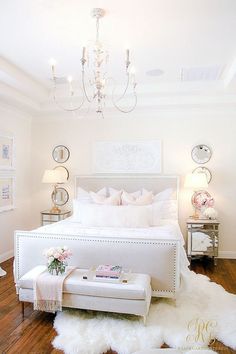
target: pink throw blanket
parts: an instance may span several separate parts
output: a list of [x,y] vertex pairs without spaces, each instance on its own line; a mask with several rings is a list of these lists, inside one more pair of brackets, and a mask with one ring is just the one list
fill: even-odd
[[43,311],[55,313],[57,311],[62,311],[63,286],[64,281],[69,274],[76,268],[74,267],[67,267],[66,272],[62,275],[52,275],[46,270],[39,274],[36,278],[34,282],[34,310],[38,310]]

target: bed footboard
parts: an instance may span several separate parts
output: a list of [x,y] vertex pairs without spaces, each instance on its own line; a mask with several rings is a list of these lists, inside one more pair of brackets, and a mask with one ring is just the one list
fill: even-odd
[[152,280],[153,297],[163,297],[174,298],[180,282],[180,242],[177,240],[162,240],[143,238],[125,238],[69,235],[41,233],[33,232],[15,231],[15,276],[16,288],[19,278],[35,266],[41,264],[45,264],[46,260],[43,254],[43,250],[47,248],[66,245],[72,250],[73,254],[69,262],[70,265],[74,265],[80,268],[89,268],[92,266],[100,264],[119,264],[133,272],[149,274]]

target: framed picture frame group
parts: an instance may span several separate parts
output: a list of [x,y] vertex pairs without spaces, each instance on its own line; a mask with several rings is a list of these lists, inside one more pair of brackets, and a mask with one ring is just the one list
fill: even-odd
[[15,208],[15,151],[14,136],[0,132],[0,212],[11,210]]

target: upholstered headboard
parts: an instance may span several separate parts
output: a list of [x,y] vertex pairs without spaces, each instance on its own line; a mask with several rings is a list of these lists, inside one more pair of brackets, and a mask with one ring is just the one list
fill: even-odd
[[75,197],[77,194],[78,186],[88,191],[97,191],[104,187],[112,187],[118,189],[118,190],[123,189],[129,192],[133,192],[143,188],[154,192],[155,194],[167,188],[173,188],[173,194],[172,199],[178,200],[179,181],[179,177],[175,176],[151,175],[130,176],[126,175],[121,175],[117,176],[111,175],[105,175],[93,176],[95,175],[85,176],[81,175],[75,177]]

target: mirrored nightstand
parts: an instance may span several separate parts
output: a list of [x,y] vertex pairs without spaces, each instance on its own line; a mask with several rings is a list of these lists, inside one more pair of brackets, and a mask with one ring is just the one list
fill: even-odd
[[191,218],[187,220],[187,229],[188,233],[187,238],[187,254],[190,262],[194,258],[201,256],[208,256],[214,259],[214,265],[217,265],[218,250],[219,238],[219,227],[220,223],[216,220],[200,219],[191,219]]
[[54,213],[49,210],[43,210],[45,211],[41,211],[41,224],[42,226],[54,223],[65,219],[71,215],[71,211],[69,210],[62,210],[62,211],[58,213]]

